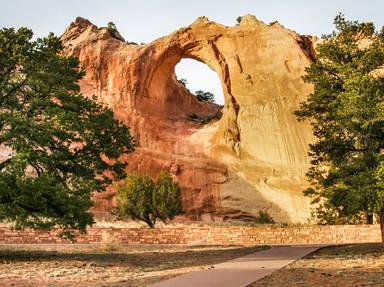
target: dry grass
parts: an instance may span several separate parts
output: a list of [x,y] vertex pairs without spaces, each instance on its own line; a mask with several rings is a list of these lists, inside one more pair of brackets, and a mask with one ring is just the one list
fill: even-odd
[[355,287],[362,286],[384,286],[384,249],[381,244],[356,244],[350,245],[330,247],[322,249],[315,253],[295,262],[280,270],[251,285],[251,287],[270,286],[278,287],[319,286]]
[[86,286],[128,286],[132,287],[147,286],[155,282],[181,274],[210,267],[211,265],[238,257],[267,248],[263,247],[209,246],[155,245],[122,246],[114,244],[82,244],[54,244],[50,245],[0,245],[0,286],[26,286],[30,287],[37,286],[75,286],[79,287]]

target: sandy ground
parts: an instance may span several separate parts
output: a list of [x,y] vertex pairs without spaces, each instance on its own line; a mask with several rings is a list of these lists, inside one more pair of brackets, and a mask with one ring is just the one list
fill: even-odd
[[211,267],[211,265],[248,254],[268,247],[205,246],[155,245],[122,246],[113,244],[68,244],[46,245],[27,244],[23,245],[0,245],[0,286],[34,287],[41,286],[57,287],[70,286],[82,287],[89,286],[125,286],[136,287],[147,286],[158,281],[189,272]]
[[352,287],[365,286],[384,286],[384,247],[379,244],[358,244],[324,248],[312,254],[301,260],[299,260],[251,285],[251,287],[271,286],[275,287],[322,286]]

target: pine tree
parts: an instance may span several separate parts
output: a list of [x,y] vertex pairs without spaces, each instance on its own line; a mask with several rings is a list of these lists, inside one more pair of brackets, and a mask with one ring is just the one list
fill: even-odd
[[0,29],[0,147],[8,152],[7,156],[0,159],[0,221],[11,221],[16,223],[16,227],[21,228],[25,227],[43,229],[60,228],[64,237],[72,238],[74,229],[84,233],[87,226],[93,223],[93,217],[89,210],[92,205],[91,193],[103,191],[114,179],[122,179],[125,175],[124,170],[125,164],[118,161],[120,155],[134,151],[133,140],[126,126],[114,118],[111,110],[81,95],[78,82],[84,74],[79,68],[79,61],[75,58],[62,56],[61,40],[52,34],[42,39],[32,40],[33,32],[25,27],[17,30],[10,28]]
[[336,30],[332,34],[324,36],[323,40],[317,47],[318,53],[316,61],[306,69],[305,81],[314,85],[314,91],[302,105],[300,110],[295,113],[302,120],[306,119],[311,122],[317,141],[310,146],[311,167],[307,175],[313,186],[304,193],[312,198],[316,205],[315,214],[320,223],[353,223],[365,221],[372,224],[374,214],[379,214],[384,242],[384,204],[383,200],[384,186],[384,79],[378,71],[384,67],[384,32],[376,32],[373,23],[361,23],[348,21],[340,14],[335,19]]

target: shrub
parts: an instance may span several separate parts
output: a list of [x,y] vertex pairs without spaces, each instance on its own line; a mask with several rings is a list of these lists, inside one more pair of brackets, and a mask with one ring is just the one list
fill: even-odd
[[209,92],[205,92],[201,90],[199,90],[195,92],[195,97],[196,97],[198,101],[205,102],[210,102],[214,103],[215,101],[214,96],[213,94]]
[[116,25],[112,22],[108,22],[107,25],[107,29],[113,36],[117,31]]
[[152,205],[155,213],[155,217],[159,218],[162,222],[166,223],[182,212],[181,196],[181,192],[179,187],[177,183],[173,182],[170,173],[166,172],[161,172],[155,185],[154,192],[152,198]]
[[268,212],[267,210],[259,210],[258,215],[259,213],[259,217],[257,218],[257,222],[261,224],[271,224],[275,223],[274,219],[272,217]]
[[179,79],[181,80],[177,80],[185,87],[187,86],[187,79],[183,78]]
[[111,36],[112,37],[120,41],[124,41],[124,40],[119,33],[117,29],[115,24],[112,22],[108,22],[106,28]]
[[128,218],[145,222],[151,228],[155,227],[156,221],[160,220],[165,223],[172,219],[178,214],[182,212],[181,198],[180,189],[177,183],[173,182],[170,174],[166,172],[162,172],[155,183],[148,175],[140,175],[137,173],[130,174],[117,188],[117,209],[118,215],[122,218]]

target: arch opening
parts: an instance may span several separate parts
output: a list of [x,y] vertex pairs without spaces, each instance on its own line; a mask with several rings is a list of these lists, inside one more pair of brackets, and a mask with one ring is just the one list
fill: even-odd
[[225,102],[224,95],[221,82],[219,77],[216,72],[210,69],[206,64],[194,59],[188,58],[183,58],[175,65],[175,73],[177,80],[181,82],[190,92],[193,95],[200,101],[207,101],[212,102],[220,106],[223,106]]

